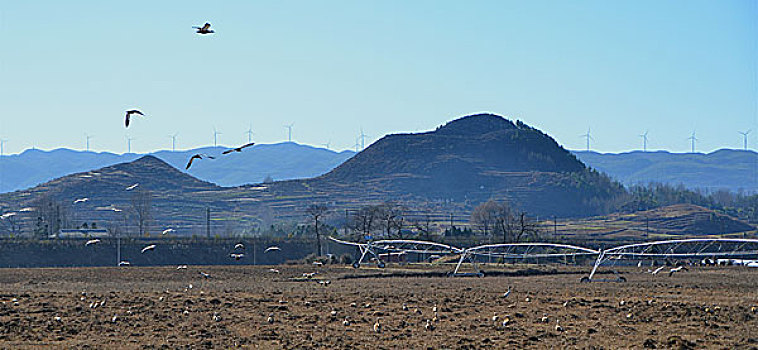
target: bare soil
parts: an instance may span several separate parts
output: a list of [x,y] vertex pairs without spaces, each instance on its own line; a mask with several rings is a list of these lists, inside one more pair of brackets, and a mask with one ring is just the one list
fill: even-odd
[[[580,283],[585,268],[517,265],[494,269],[504,273],[498,276],[452,278],[440,276],[448,267],[368,268],[293,266],[232,266],[190,267],[185,270],[161,267],[34,269],[0,269],[0,348],[72,347],[77,348],[303,348],[428,349],[567,348],[595,349],[644,348],[671,349],[758,349],[758,269],[735,267],[698,267],[682,273],[650,275],[635,267],[622,271],[628,282]],[[304,273],[319,272],[312,278],[303,278]],[[373,331],[377,319],[382,332]],[[502,296],[511,285],[510,296]],[[426,329],[427,319],[434,329]]]

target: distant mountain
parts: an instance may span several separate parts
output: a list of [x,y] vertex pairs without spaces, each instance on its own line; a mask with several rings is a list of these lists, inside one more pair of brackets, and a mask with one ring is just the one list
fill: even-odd
[[[275,144],[260,144],[247,149],[241,153],[233,153],[211,162],[206,161],[196,162],[188,172],[197,178],[223,186],[235,186],[244,184],[261,182],[267,175],[277,180],[308,178],[324,174],[354,155],[352,151],[335,152],[330,150],[287,142]],[[122,154],[86,152],[67,149],[59,149],[48,151],[32,149],[17,155],[3,156],[0,160],[0,192],[7,192],[29,188],[53,179],[74,173],[88,171],[120,163],[133,161],[143,156],[142,154]],[[219,147],[208,147],[197,149],[173,152],[161,151],[150,153],[183,171],[190,156],[197,153],[219,154],[227,148]]]
[[607,174],[626,185],[645,184],[652,182],[666,183],[676,185],[681,184],[688,188],[713,190],[726,189],[733,191],[743,190],[749,192],[758,192],[758,153],[751,151],[723,149],[708,154],[696,153],[671,153],[663,151],[651,152],[643,152],[639,151],[617,154],[601,153],[581,151],[572,151],[576,156],[588,166]]

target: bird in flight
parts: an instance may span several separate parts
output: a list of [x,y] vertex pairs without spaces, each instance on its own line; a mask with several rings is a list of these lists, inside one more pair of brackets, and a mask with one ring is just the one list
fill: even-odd
[[254,145],[256,143],[249,143],[242,146],[235,148],[229,149],[225,151],[222,152],[223,155],[228,154],[234,152],[242,152],[242,148],[243,149]]
[[210,29],[211,25],[210,23],[206,23],[201,27],[193,26],[194,29],[197,29],[196,33],[206,35],[204,34],[209,34],[214,33],[214,31]]
[[138,110],[128,110],[127,112],[126,110],[125,125],[127,127],[128,127],[130,123],[130,119],[131,115],[136,114],[143,116],[144,116],[144,114]]
[[81,198],[74,200],[74,204],[86,202],[90,199],[86,197],[82,198]]
[[186,165],[186,169],[189,169],[195,159],[202,159],[204,158],[215,159],[215,157],[207,155],[208,154],[194,154],[189,160],[188,164]]
[[136,183],[132,185],[125,188],[127,189],[124,190],[129,191],[131,190],[134,189],[139,186],[139,183]]

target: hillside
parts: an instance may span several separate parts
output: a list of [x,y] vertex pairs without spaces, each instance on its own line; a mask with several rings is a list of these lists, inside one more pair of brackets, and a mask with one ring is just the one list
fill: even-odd
[[520,208],[538,215],[550,215],[571,216],[597,213],[598,208],[591,208],[589,202],[594,198],[610,198],[623,190],[596,173],[589,172],[582,163],[547,135],[520,122],[515,123],[496,115],[478,114],[457,119],[431,132],[416,134],[399,134],[386,136],[330,172],[309,182],[318,188],[337,183],[373,187],[402,194],[410,194],[424,199],[472,203],[477,203],[493,198],[507,199]]
[[[233,186],[261,182],[267,175],[277,180],[308,178],[326,173],[354,155],[352,151],[339,152],[288,142],[274,144],[261,144],[245,150],[245,152],[218,158],[212,165],[200,162],[187,171],[183,171],[190,156],[197,153],[218,154],[227,148],[220,147],[209,147],[179,151],[158,151],[151,154],[180,170],[200,179],[224,186]],[[48,151],[32,149],[16,155],[4,156],[0,159],[0,192],[10,192],[29,188],[66,175],[93,170],[120,163],[131,162],[143,156],[142,154],[117,154],[105,152],[86,152],[67,149],[59,149]]]
[[690,189],[703,189],[710,190],[727,189],[736,192],[742,190],[753,193],[758,192],[758,153],[751,151],[724,149],[707,154],[697,153],[671,153],[663,151],[651,152],[633,152],[616,154],[579,151],[572,151],[576,156],[588,166],[606,173],[626,185],[645,184],[652,182],[658,182],[676,185],[681,184]]
[[[577,159],[544,133],[518,122],[514,123],[499,116],[485,114],[465,117],[451,122],[432,132],[386,136],[329,173],[315,178],[235,187],[220,187],[193,177],[176,169],[154,156],[145,156],[135,161],[62,177],[31,189],[0,195],[3,212],[18,211],[18,217],[25,217],[27,229],[35,224],[36,213],[20,212],[21,207],[39,206],[40,198],[49,197],[54,203],[49,204],[71,214],[67,218],[78,225],[88,221],[100,221],[133,233],[136,217],[127,187],[139,183],[138,189],[151,191],[155,233],[166,227],[177,228],[177,234],[205,234],[206,210],[211,210],[212,232],[247,232],[285,220],[304,220],[304,208],[313,203],[327,203],[336,214],[365,205],[393,201],[417,212],[447,215],[452,214],[465,221],[475,206],[489,199],[508,200],[515,207],[536,216],[583,216],[601,214],[604,209],[596,204],[619,195],[624,189],[597,173],[589,171]],[[223,171],[223,162],[201,161],[196,165]],[[101,209],[112,205],[125,211],[116,214]],[[84,197],[92,198],[88,203],[74,205],[73,200]]]
[[629,241],[671,239],[702,236],[712,236],[735,235],[741,238],[743,233],[748,233],[752,237],[755,233],[755,227],[747,223],[700,206],[688,204],[677,204],[644,211],[629,213],[616,213],[604,216],[560,222],[555,228],[561,238],[583,242],[594,241]]

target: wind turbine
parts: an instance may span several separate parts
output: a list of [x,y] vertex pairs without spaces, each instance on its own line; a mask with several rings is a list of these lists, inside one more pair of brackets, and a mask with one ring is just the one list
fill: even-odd
[[217,135],[222,134],[222,133],[217,131],[214,125],[213,131],[214,143],[214,147],[218,146],[217,145]]
[[698,140],[695,135],[695,132],[694,129],[690,137],[689,137],[686,139],[691,141],[691,153],[695,153],[695,145],[697,140]]
[[176,133],[172,135],[168,135],[168,137],[172,139],[172,152],[176,152],[175,151],[176,140],[178,133]]
[[360,141],[361,149],[365,149],[365,138],[369,136],[369,135],[364,134],[363,130],[364,129],[360,128],[360,134],[358,138],[360,139]]
[[288,125],[284,125],[284,127],[288,129],[288,142],[291,142],[292,140],[291,135],[292,137],[292,130],[294,123],[292,123]]
[[[2,160],[2,158],[4,154],[4,144],[9,141],[6,139],[0,139],[0,163]],[[3,189],[2,185],[3,175],[4,174],[2,171],[3,169],[1,165],[0,167],[0,191],[4,190]],[[1,162],[0,165],[2,164]]]
[[0,139],[0,156],[1,158],[4,154],[4,144],[8,142],[8,140],[6,139]]
[[95,137],[87,134],[85,134],[86,142],[86,151],[89,152],[90,150],[90,139]]
[[646,130],[643,134],[639,135],[643,140],[643,152],[646,152],[648,137],[648,130]]
[[586,139],[586,151],[590,152],[590,142],[591,140],[594,141],[594,137],[593,139],[590,132],[590,128],[588,128],[587,133],[579,136],[582,137]]
[[131,141],[135,139],[133,138],[128,135],[126,136],[127,142],[127,153],[131,153]]
[[742,135],[743,135],[744,150],[747,150],[748,148],[748,135],[751,131],[751,129],[746,130],[748,131],[742,132],[737,132]]
[[252,135],[254,134],[252,130],[252,125],[250,125],[249,129],[244,133],[247,134],[248,138],[248,143],[251,143],[252,141]]

